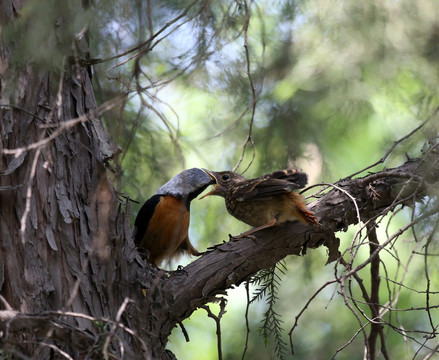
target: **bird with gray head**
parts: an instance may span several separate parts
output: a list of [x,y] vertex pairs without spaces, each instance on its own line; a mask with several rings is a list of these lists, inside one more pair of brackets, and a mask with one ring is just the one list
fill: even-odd
[[158,267],[164,260],[168,261],[186,252],[191,255],[201,255],[191,243],[188,237],[188,231],[190,220],[190,203],[195,198],[209,186],[214,183],[213,179],[201,169],[196,168],[192,168],[183,171],[171,179],[157,190],[155,195],[146,201],[140,210],[135,220],[134,235],[134,242],[145,256],[148,262]]

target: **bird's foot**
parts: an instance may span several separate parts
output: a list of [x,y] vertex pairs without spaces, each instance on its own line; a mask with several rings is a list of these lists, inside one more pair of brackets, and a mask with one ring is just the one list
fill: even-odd
[[174,273],[176,275],[184,275],[188,276],[188,273],[187,272],[182,265],[178,265],[177,268]]

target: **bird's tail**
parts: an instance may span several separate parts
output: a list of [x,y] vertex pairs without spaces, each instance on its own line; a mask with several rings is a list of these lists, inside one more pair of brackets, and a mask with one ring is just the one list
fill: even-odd
[[304,201],[303,197],[299,194],[298,194],[294,192],[290,194],[292,194],[295,207],[295,214],[298,219],[302,222],[308,224],[316,226],[320,226],[319,220],[314,214],[314,213],[308,210]]
[[310,224],[315,226],[319,226],[320,224],[318,219],[314,214],[314,213],[310,211],[305,208],[306,209],[300,209],[299,211],[302,216],[300,220],[302,220],[302,222]]
[[272,178],[278,179],[285,180],[295,185],[294,188],[298,188],[297,189],[305,187],[307,183],[308,179],[308,178],[307,174],[303,172],[299,169],[288,169],[284,170],[279,170],[267,175],[269,175]]
[[188,237],[186,237],[185,241],[183,241],[178,250],[181,252],[185,252],[189,254],[190,255],[196,256],[200,256],[201,255],[191,243]]

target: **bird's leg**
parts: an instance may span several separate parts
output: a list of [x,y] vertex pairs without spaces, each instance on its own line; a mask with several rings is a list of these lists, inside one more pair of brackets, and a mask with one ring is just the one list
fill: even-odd
[[274,226],[277,222],[277,219],[274,219],[269,222],[265,224],[249,230],[239,235],[235,236],[233,236],[229,235],[230,239],[238,239],[246,237],[249,238],[256,239],[256,237],[252,235],[254,232],[267,228]]

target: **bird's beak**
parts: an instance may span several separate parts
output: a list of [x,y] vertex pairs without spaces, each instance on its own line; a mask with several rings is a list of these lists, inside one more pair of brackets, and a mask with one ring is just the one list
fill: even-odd
[[214,189],[201,197],[198,199],[200,200],[208,196],[215,195],[218,193],[218,187],[217,180],[215,176],[215,173],[209,170],[205,169],[202,168],[201,170],[205,172],[208,176],[209,175],[212,180],[215,181],[214,188]]
[[215,174],[215,173],[209,170],[202,168],[200,169],[207,174],[207,176],[208,174],[210,178],[215,181],[216,184],[217,182],[217,180],[214,174]]

